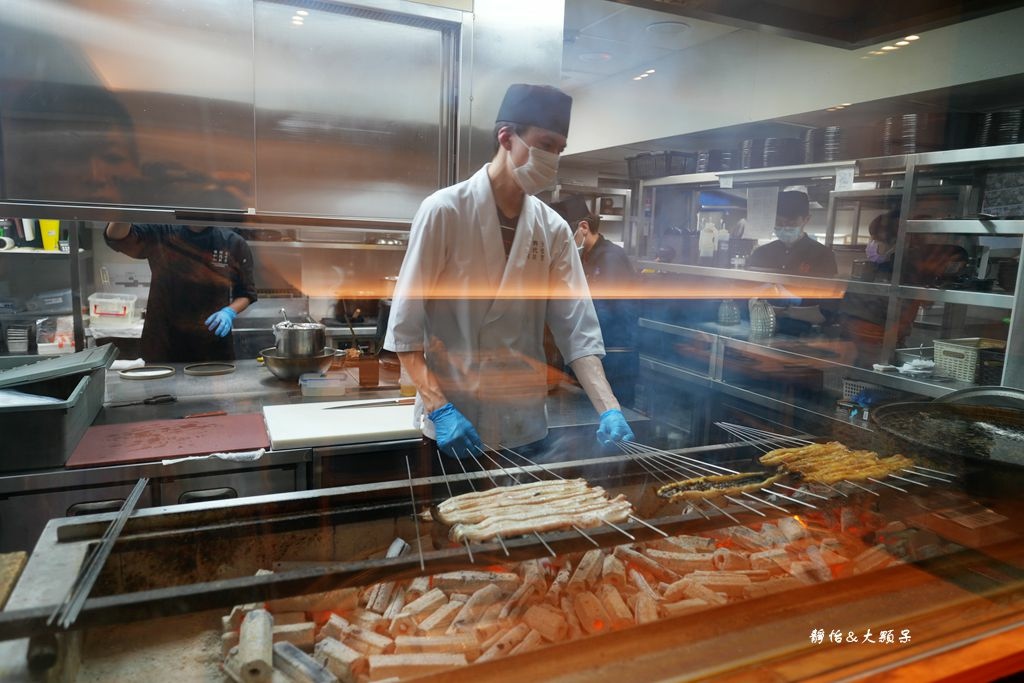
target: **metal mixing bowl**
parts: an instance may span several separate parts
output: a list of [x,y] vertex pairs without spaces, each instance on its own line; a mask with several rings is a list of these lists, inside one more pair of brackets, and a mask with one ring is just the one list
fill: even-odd
[[302,374],[311,373],[324,374],[330,366],[333,359],[338,352],[332,348],[324,348],[321,354],[307,357],[295,358],[281,356],[275,347],[269,347],[260,352],[264,360],[265,365],[270,372],[278,378],[284,380],[297,380]]

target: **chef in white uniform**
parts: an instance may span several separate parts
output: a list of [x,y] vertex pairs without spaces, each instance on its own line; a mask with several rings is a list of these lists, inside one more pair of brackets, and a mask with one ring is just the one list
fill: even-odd
[[424,200],[413,221],[408,248],[395,290],[384,348],[395,352],[417,387],[416,422],[446,455],[462,458],[478,456],[483,444],[513,448],[541,440],[547,435],[547,370],[543,345],[544,325],[549,325],[558,346],[600,416],[598,439],[606,445],[634,437],[606,380],[600,360],[604,353],[602,336],[573,237],[565,220],[533,195],[555,183],[559,155],[566,145],[572,98],[554,87],[517,84],[508,87],[493,133],[498,148],[492,160],[466,181],[438,191]]

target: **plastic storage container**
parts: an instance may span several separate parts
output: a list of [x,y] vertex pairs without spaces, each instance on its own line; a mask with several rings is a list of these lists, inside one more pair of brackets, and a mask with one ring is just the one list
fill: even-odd
[[58,398],[61,402],[44,405],[0,407],[0,433],[4,434],[0,471],[20,471],[63,466],[102,407],[104,395],[106,369],[117,355],[116,348],[110,344],[62,357],[33,362],[34,358],[6,360],[25,364],[0,372],[0,389],[12,389],[27,393]]
[[93,324],[107,327],[131,325],[137,319],[135,314],[136,308],[137,296],[133,294],[107,293],[94,293],[88,297],[89,305],[89,314]]
[[936,373],[947,376],[962,382],[974,383],[977,377],[979,352],[984,349],[1005,349],[1005,342],[998,340],[979,338],[960,338],[962,339],[934,340],[934,360]]

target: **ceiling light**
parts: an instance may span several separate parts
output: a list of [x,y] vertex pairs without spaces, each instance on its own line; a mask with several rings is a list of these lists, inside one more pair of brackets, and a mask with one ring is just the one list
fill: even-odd
[[677,35],[686,31],[690,28],[685,22],[677,21],[662,21],[649,24],[645,28],[646,31],[654,35],[665,36],[672,36]]
[[638,76],[633,78],[634,81],[639,81],[643,80],[643,76]]
[[920,37],[916,35],[909,35],[904,38],[904,40],[909,41],[915,41],[920,39]]
[[298,26],[302,26],[304,25],[302,21],[300,20],[293,19],[292,22],[293,25]]
[[303,17],[308,16],[309,12],[305,10],[298,10],[297,9],[296,14]]
[[894,45],[901,46],[905,46],[910,44],[911,43],[905,40],[901,40],[903,41],[897,41]]
[[585,52],[578,55],[577,59],[582,62],[589,63],[600,63],[610,61],[612,57],[611,53],[603,52]]
[[656,72],[656,70],[654,69],[649,69],[644,73],[648,74],[652,74]]
[[898,49],[897,47],[890,45],[886,45],[881,48],[881,50],[886,51],[893,51]]
[[883,52],[879,51],[872,51],[868,54],[873,55],[880,55],[884,54]]
[[851,103],[843,103],[839,106],[846,107],[852,106],[851,105]]

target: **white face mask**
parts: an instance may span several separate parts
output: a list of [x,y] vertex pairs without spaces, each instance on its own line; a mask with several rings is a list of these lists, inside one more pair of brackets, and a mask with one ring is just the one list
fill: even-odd
[[777,226],[774,230],[776,237],[785,244],[791,245],[800,239],[803,233],[802,228],[790,226]]
[[557,176],[559,155],[534,147],[529,147],[529,158],[523,165],[513,168],[513,175],[517,183],[527,195],[533,195],[553,185]]

